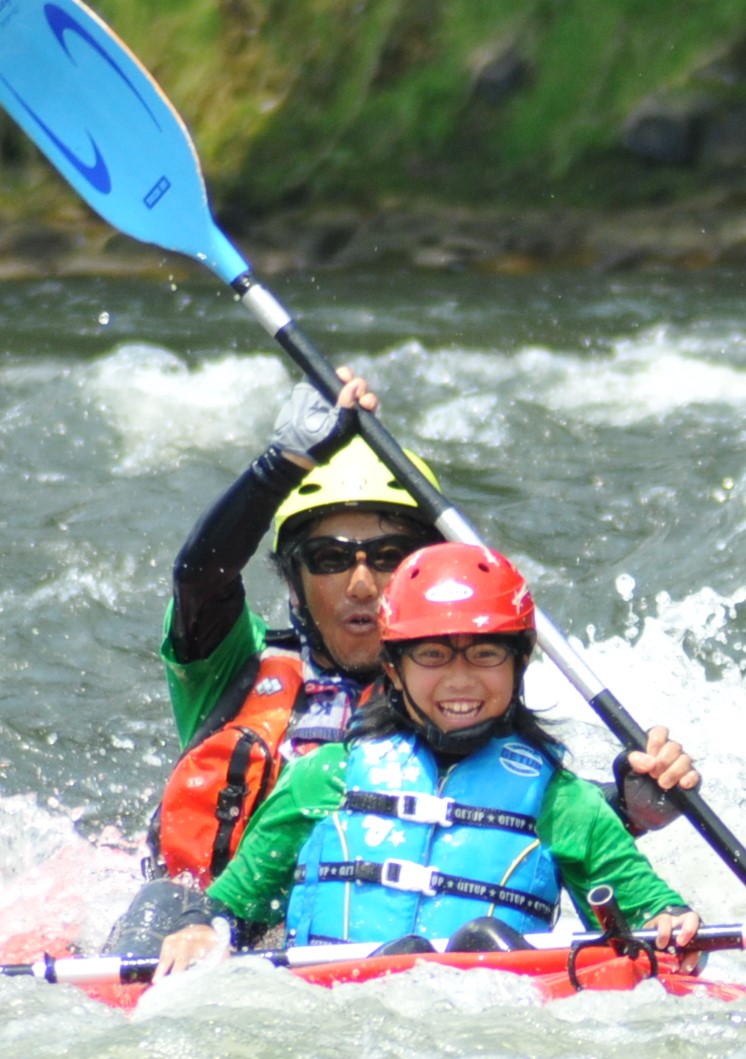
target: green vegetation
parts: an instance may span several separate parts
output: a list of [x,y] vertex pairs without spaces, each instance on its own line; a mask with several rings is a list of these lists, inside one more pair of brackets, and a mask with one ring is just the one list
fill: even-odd
[[[623,123],[641,102],[657,94],[702,93],[734,105],[746,95],[746,63],[738,63],[746,38],[743,0],[460,0],[160,0],[89,0],[154,74],[193,132],[218,212],[238,228],[246,216],[292,205],[315,206],[348,204],[363,207],[388,202],[432,201],[478,207],[508,200],[520,204],[563,201],[591,205],[648,199],[703,186],[713,176],[700,167],[646,166],[620,146]],[[28,211],[28,182],[56,186],[5,119],[0,126],[0,154],[5,163],[1,205]]]

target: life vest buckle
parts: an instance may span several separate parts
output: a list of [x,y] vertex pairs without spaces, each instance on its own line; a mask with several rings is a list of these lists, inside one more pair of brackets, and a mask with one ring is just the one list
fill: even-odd
[[218,793],[217,806],[215,811],[215,815],[218,820],[225,822],[233,822],[240,816],[241,806],[247,792],[246,786],[228,785]]
[[455,800],[449,797],[443,798],[427,793],[403,793],[398,796],[396,815],[400,819],[412,822],[427,824],[435,824],[446,827],[453,826],[452,809]]
[[433,886],[435,876],[439,873],[437,868],[418,864],[414,862],[395,858],[386,858],[383,863],[381,873],[381,884],[394,889],[421,893],[426,896],[434,896],[438,892]]

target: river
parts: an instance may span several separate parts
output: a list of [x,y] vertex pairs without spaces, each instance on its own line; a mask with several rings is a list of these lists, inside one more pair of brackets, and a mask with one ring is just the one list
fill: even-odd
[[[537,600],[641,725],[665,722],[697,757],[707,802],[744,841],[746,610],[746,340],[743,273],[721,271],[600,274],[571,272],[510,276],[393,270],[280,276],[271,287],[335,363],[350,362],[382,395],[382,418],[395,436],[433,463],[446,493],[528,577]],[[139,843],[177,748],[158,651],[172,560],[196,516],[263,446],[296,370],[224,288],[206,274],[172,274],[166,261],[153,277],[16,280],[0,286],[0,620],[0,940],[25,931],[72,934],[92,952],[138,885]],[[404,978],[324,992],[279,972],[231,964],[195,981],[175,980],[146,996],[133,1017],[97,1004],[73,988],[17,979],[0,980],[0,1046],[3,1056],[158,1057],[331,1056],[590,1056],[745,1056],[744,1005],[666,996],[654,981],[629,994],[587,994],[542,1006],[524,981],[480,973],[417,970]],[[746,920],[745,889],[686,820],[642,842],[657,867],[713,923]],[[538,658],[528,678],[529,703],[560,720],[580,773],[607,776],[617,746],[602,723],[550,662]],[[247,575],[251,596],[275,624],[285,619],[281,587],[261,556]],[[711,956],[707,976],[746,981],[746,955]]]

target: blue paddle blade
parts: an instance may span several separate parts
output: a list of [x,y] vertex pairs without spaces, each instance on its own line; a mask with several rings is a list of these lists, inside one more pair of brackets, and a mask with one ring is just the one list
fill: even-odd
[[182,120],[153,79],[115,34],[87,6],[74,0],[16,0],[4,7],[0,24],[0,103],[87,203],[109,223],[134,238],[196,258],[230,284],[249,267],[217,226],[212,216],[197,154]]

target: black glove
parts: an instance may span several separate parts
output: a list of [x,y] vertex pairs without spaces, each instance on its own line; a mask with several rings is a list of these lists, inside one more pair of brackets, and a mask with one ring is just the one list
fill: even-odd
[[289,399],[278,414],[270,444],[282,451],[311,459],[315,463],[325,463],[337,452],[356,431],[357,419],[357,410],[332,406],[308,381],[302,381],[295,386]]
[[613,766],[619,810],[631,833],[636,836],[664,828],[680,816],[680,809],[675,805],[670,793],[659,787],[655,779],[645,774],[634,773],[628,759],[628,751],[624,750],[614,760]]
[[140,890],[126,911],[115,923],[101,951],[105,954],[116,954],[129,957],[139,958],[157,955],[166,936],[183,927],[197,923],[209,925],[213,917],[222,911],[222,906],[211,900],[201,889],[180,884],[170,879],[160,878],[146,883]]

